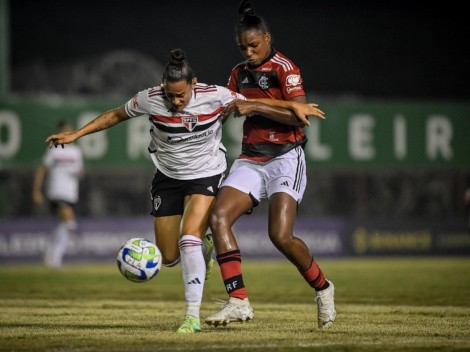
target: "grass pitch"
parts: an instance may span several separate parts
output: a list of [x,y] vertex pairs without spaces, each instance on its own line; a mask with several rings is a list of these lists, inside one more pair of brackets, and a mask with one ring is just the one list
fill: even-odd
[[[0,270],[0,351],[42,351],[61,352],[124,351],[277,351],[470,351],[470,258],[395,258],[391,259],[352,259],[318,260],[323,270],[336,285],[337,320],[331,329],[323,331],[317,329],[314,294],[292,265],[285,260],[264,262],[245,261],[243,265],[245,281],[255,313],[255,319],[246,323],[233,323],[225,327],[210,327],[204,324],[202,333],[190,335],[175,334],[184,312],[180,267],[163,269],[151,282],[140,284],[128,281],[121,276],[114,262],[95,264],[68,264],[60,271],[51,271],[39,265],[1,265]],[[227,299],[218,269],[213,274],[206,285],[201,313],[202,319],[219,308],[211,298]]]

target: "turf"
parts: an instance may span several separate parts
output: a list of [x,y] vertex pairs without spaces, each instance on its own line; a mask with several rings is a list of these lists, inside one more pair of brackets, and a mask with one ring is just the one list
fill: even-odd
[[[184,313],[183,295],[179,268],[165,269],[150,282],[141,284],[128,281],[122,277],[114,263],[67,264],[61,271],[51,271],[39,265],[1,265],[0,270],[0,351],[49,351],[53,352],[110,351],[334,351],[470,351],[470,258],[384,258],[379,259],[355,259],[319,260],[320,265],[336,287],[337,320],[331,329],[323,331],[317,329],[314,295],[293,266],[284,260],[260,262],[247,261],[243,263],[245,281],[256,316],[253,321],[214,328],[203,324],[203,332],[191,335],[182,335],[174,333]],[[202,310],[202,318],[219,308],[211,298],[227,298],[217,268],[206,285]]]

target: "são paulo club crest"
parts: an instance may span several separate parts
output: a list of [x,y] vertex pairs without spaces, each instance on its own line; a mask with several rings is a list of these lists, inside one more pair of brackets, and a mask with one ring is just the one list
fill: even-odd
[[198,120],[197,116],[188,116],[186,117],[181,117],[181,120],[183,124],[189,131],[193,131],[198,122]]
[[156,196],[153,200],[154,206],[155,211],[157,211],[160,206],[162,201],[161,202],[161,198],[160,196]]

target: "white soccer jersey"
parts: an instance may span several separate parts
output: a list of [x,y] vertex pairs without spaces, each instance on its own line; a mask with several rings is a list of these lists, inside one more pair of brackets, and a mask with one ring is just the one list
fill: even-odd
[[70,144],[61,149],[61,147],[48,149],[43,158],[43,164],[48,168],[46,191],[47,198],[51,200],[63,200],[71,203],[75,203],[78,201],[79,191],[79,181],[80,173],[83,168],[83,158],[82,153],[79,147],[73,144]]
[[151,146],[155,147],[156,153],[153,158],[157,168],[167,176],[175,179],[186,180],[213,176],[224,172],[227,167],[225,155],[226,150],[221,141],[222,127],[220,120],[222,108],[235,99],[246,99],[241,95],[231,91],[224,87],[198,83],[192,93],[192,97],[183,112],[175,112],[165,95],[163,87],[156,87],[141,91],[125,104],[125,109],[128,116],[134,117],[147,114],[152,125],[150,132],[152,140]]

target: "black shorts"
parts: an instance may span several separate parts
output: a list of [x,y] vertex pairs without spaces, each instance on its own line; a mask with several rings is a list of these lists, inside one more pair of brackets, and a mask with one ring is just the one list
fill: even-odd
[[150,214],[156,217],[163,216],[182,215],[184,211],[184,198],[189,195],[196,194],[211,196],[215,196],[225,176],[224,173],[209,177],[190,180],[181,180],[170,178],[157,170],[152,181],[151,190],[151,194],[152,210]]
[[57,213],[58,210],[60,206],[64,204],[69,206],[73,208],[75,211],[76,203],[73,203],[61,200],[49,200],[49,208],[52,213]]

